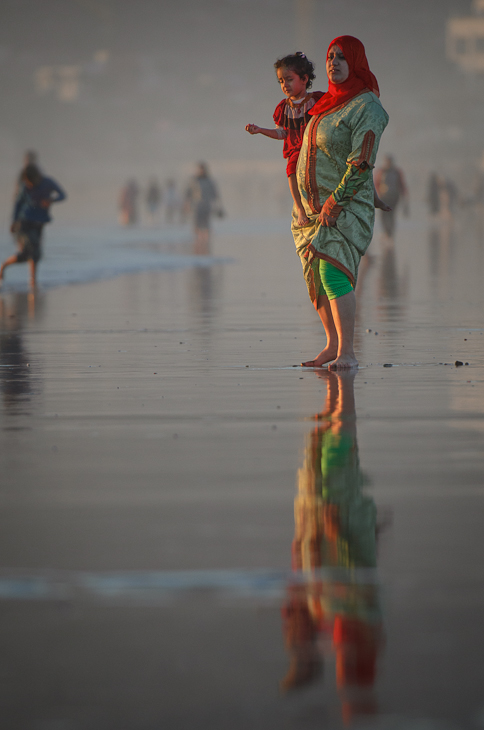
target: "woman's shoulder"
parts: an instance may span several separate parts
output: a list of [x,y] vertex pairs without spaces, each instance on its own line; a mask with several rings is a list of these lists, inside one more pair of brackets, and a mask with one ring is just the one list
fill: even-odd
[[377,95],[370,91],[365,91],[360,94],[350,101],[347,106],[347,112],[349,116],[358,115],[371,116],[375,118],[380,118],[388,122],[389,117]]

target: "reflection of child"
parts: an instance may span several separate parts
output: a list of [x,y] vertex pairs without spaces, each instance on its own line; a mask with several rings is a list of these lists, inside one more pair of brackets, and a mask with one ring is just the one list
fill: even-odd
[[277,106],[273,117],[276,124],[276,129],[267,129],[261,128],[254,124],[249,124],[244,128],[251,134],[261,134],[271,138],[284,140],[283,156],[288,162],[286,167],[291,192],[298,213],[298,225],[306,226],[309,222],[302,204],[296,180],[296,168],[305,128],[310,120],[309,111],[322,96],[324,92],[308,92],[315,77],[313,64],[301,51],[276,61],[274,65],[281,88],[286,97]]

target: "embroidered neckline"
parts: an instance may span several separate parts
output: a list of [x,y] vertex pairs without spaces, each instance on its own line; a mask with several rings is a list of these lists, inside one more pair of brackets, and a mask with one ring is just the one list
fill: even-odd
[[290,100],[292,99],[287,99],[286,101],[288,105],[294,109],[295,108],[300,108],[301,106],[312,98],[312,93],[310,93],[300,100],[294,101]]

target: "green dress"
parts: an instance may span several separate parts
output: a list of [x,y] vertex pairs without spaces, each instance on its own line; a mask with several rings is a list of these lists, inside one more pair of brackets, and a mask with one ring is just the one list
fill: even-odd
[[[359,262],[371,242],[374,222],[374,191],[372,173],[381,136],[388,122],[388,116],[376,95],[365,90],[341,107],[314,117],[306,129],[300,153],[296,175],[301,198],[310,224],[304,227],[297,226],[297,209],[293,210],[292,230],[297,251],[302,263],[305,278],[311,300],[316,302],[320,286],[319,267],[313,265],[316,259],[325,259],[345,273],[354,286],[356,282]],[[323,205],[329,214],[337,216],[337,224],[333,227],[322,227],[318,218]]]

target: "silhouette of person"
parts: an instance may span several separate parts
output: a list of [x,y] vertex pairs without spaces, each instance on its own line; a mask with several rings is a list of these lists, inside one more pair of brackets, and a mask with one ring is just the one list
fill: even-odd
[[19,252],[5,260],[0,268],[0,283],[3,279],[5,269],[11,265],[28,261],[30,269],[30,283],[33,288],[36,283],[36,276],[37,266],[41,256],[42,233],[44,225],[51,221],[50,212],[50,207],[53,203],[62,201],[66,198],[66,194],[56,181],[43,175],[35,164],[29,164],[24,168],[21,178],[21,185],[14,205],[11,228],[11,232],[15,234]]
[[196,175],[191,180],[186,192],[185,199],[185,204],[190,211],[192,216],[195,236],[195,254],[201,255],[205,255],[209,253],[210,230],[210,222],[214,209],[215,203],[220,200],[217,188],[213,180],[209,175],[206,163],[202,162],[198,164]]
[[386,155],[384,161],[383,166],[376,171],[375,178],[375,188],[379,196],[387,205],[391,207],[391,211],[380,211],[380,217],[384,231],[388,237],[393,237],[396,224],[396,212],[402,198],[405,206],[404,211],[408,215],[408,192],[403,173],[395,164],[394,159],[392,155]]

